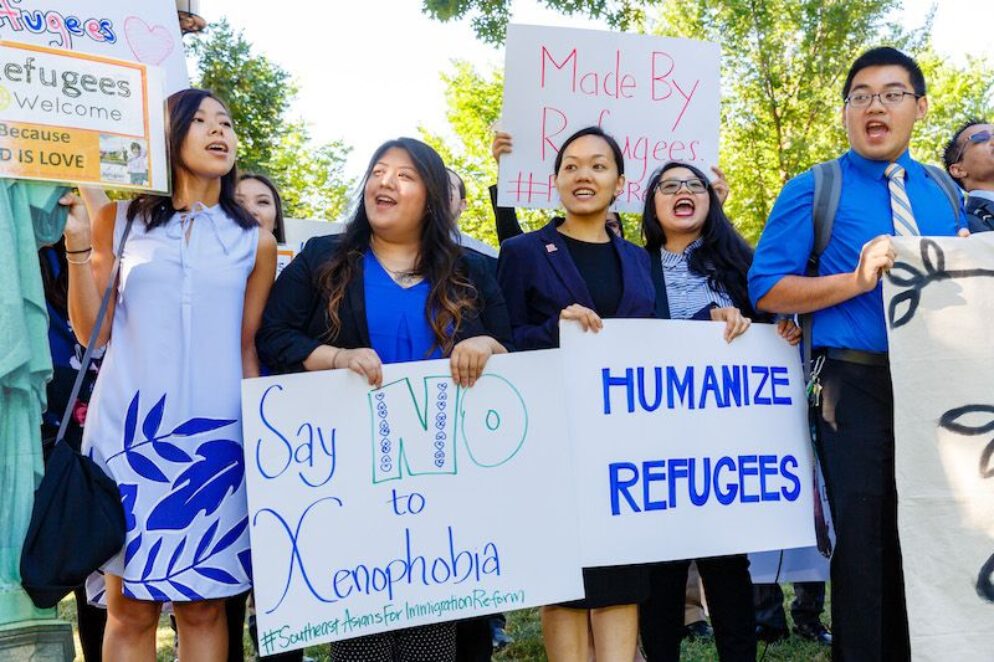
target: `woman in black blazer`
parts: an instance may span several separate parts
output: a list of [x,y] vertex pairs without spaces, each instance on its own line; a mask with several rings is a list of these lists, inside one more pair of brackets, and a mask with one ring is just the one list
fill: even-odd
[[[725,339],[729,342],[747,331],[756,314],[749,301],[746,278],[753,252],[725,216],[717,193],[702,171],[685,163],[669,162],[649,180],[642,224],[656,294],[655,316],[664,319],[707,319],[726,322]],[[696,559],[711,614],[719,656],[723,662],[755,661],[756,649],[752,587],[745,553],[720,557]],[[678,661],[684,622],[684,600],[689,560],[653,564],[650,570],[650,596],[640,611],[640,632],[647,662]],[[778,325],[781,335],[794,345],[800,340],[800,333],[795,324],[782,320]]]
[[[502,244],[497,273],[510,313],[514,344],[517,349],[541,349],[559,346],[559,320],[574,320],[586,330],[598,331],[602,326],[602,318],[652,318],[654,296],[646,252],[604,228],[609,206],[624,187],[624,158],[616,142],[596,126],[578,132],[564,142],[555,161],[556,185],[567,216],[554,219],[542,229],[508,239]],[[587,660],[589,620],[596,660],[633,660],[637,642],[638,603],[647,597],[647,576],[645,565],[584,569],[585,599],[542,608],[542,623],[546,649],[550,660]]]
[[[276,280],[256,341],[262,361],[278,372],[348,368],[365,377],[373,387],[382,385],[382,363],[449,357],[453,379],[463,387],[472,387],[492,354],[504,353],[510,341],[510,326],[503,296],[482,257],[464,251],[456,241],[455,227],[448,201],[448,176],[441,158],[430,146],[408,137],[386,142],[375,153],[366,172],[362,199],[343,236],[313,238]],[[454,621],[377,634],[331,644],[335,662],[453,661],[457,658]]]

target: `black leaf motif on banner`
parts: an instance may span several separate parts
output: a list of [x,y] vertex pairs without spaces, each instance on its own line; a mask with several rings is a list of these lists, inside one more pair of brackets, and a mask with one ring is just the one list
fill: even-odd
[[[986,404],[969,404],[948,410],[939,418],[939,427],[954,433],[966,436],[980,436],[994,432],[994,405]],[[978,595],[986,601],[994,603],[994,556],[991,556],[980,569],[976,587]],[[994,456],[994,439],[990,439],[981,452],[979,460],[979,473],[982,479],[994,478],[994,468],[991,463]]]
[[924,272],[905,262],[896,262],[887,275],[888,281],[902,290],[894,295],[888,303],[887,308],[889,324],[893,330],[910,322],[918,311],[923,292],[930,284],[941,281],[980,277],[994,277],[994,269],[973,269],[947,270],[944,252],[939,244],[931,239],[921,239],[919,246]]

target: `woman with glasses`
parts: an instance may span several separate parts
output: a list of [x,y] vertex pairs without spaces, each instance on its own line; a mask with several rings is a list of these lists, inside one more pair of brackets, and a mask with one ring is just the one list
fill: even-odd
[[[748,296],[746,275],[752,260],[752,251],[725,216],[717,193],[702,171],[688,164],[668,162],[649,180],[642,223],[656,296],[655,309],[657,318],[725,321],[725,340],[729,342],[746,332],[756,315]],[[695,559],[705,588],[720,660],[755,660],[756,649],[752,589],[746,554]],[[684,592],[690,559],[654,564],[650,570],[650,598],[641,606],[640,633],[648,662],[679,660],[684,614]],[[793,345],[800,341],[800,331],[792,322],[782,321],[777,325],[781,335]]]
[[[588,127],[566,138],[554,162],[555,182],[565,213],[539,230],[513,237],[503,243],[498,266],[498,277],[508,305],[515,345],[522,350],[558,347],[560,320],[577,321],[585,331],[599,331],[603,318],[650,318],[653,312],[653,291],[645,252],[606,229],[608,208],[624,188],[624,160],[617,142],[597,127]],[[583,569],[585,599],[542,608],[542,628],[550,662],[586,660],[588,653],[588,619],[596,658],[600,662],[632,662],[637,644],[638,604],[647,597],[645,565]]]

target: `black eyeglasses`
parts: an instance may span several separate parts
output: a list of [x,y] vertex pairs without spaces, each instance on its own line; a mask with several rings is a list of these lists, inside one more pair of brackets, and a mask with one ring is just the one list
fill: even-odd
[[865,92],[858,92],[850,94],[844,102],[854,108],[865,108],[871,105],[874,98],[878,98],[883,106],[895,106],[903,102],[905,96],[911,96],[917,99],[923,96],[912,92],[901,90],[891,90],[883,92],[872,94]]
[[684,180],[668,179],[659,181],[656,186],[656,190],[665,195],[671,195],[675,194],[685,185],[688,191],[693,194],[699,194],[707,192],[707,184],[699,178],[692,178]]
[[954,162],[959,162],[965,154],[967,148],[971,145],[984,144],[991,140],[992,136],[994,136],[990,130],[981,130],[969,136],[960,148],[958,156]]

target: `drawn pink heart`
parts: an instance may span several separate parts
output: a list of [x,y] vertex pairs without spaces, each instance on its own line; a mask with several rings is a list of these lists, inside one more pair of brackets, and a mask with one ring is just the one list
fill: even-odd
[[159,65],[170,55],[174,48],[174,41],[168,30],[162,25],[150,26],[140,18],[135,16],[125,18],[124,27],[125,37],[132,52],[140,63]]

